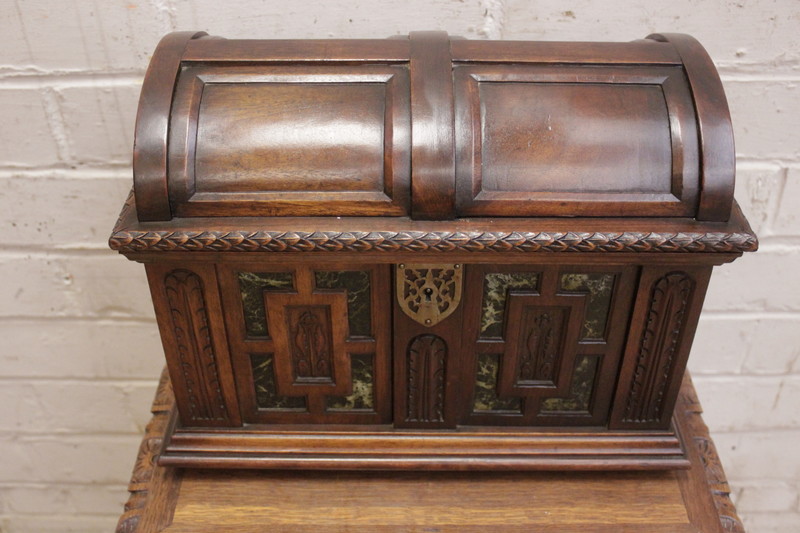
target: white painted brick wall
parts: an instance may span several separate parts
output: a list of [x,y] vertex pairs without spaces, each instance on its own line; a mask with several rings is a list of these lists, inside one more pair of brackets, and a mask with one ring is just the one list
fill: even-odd
[[418,29],[441,29],[469,38],[572,40],[632,40],[654,32],[678,31],[693,34],[706,46],[719,68],[729,97],[737,138],[738,172],[737,197],[761,238],[763,251],[716,270],[690,365],[747,530],[760,533],[800,531],[800,215],[800,4],[797,0],[709,1],[457,0],[280,2],[256,0],[3,0],[0,4],[0,222],[0,338],[0,506],[0,532],[112,531],[126,496],[125,487],[163,359],[142,268],[106,250],[105,240],[130,186],[129,164],[137,96],[148,58],[162,34],[177,29],[202,29],[221,36],[265,38],[382,37]]

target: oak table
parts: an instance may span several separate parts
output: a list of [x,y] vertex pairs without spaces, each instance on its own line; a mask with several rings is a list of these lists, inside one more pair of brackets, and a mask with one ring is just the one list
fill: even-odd
[[163,373],[152,409],[153,416],[141,445],[129,487],[130,495],[116,533],[303,531],[480,531],[599,532],[744,532],[729,495],[730,490],[708,430],[701,417],[701,408],[688,374],[683,381],[675,419],[690,448],[691,469],[663,472],[529,472],[525,473],[449,472],[298,472],[182,469],[156,466],[155,461],[166,428],[175,408],[169,377]]

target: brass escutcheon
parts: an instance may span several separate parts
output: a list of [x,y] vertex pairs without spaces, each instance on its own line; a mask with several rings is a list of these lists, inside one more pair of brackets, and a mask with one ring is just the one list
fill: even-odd
[[446,318],[456,310],[461,300],[462,290],[463,264],[447,264],[399,264],[396,268],[396,287],[398,302],[403,312],[417,322],[428,327],[432,327]]

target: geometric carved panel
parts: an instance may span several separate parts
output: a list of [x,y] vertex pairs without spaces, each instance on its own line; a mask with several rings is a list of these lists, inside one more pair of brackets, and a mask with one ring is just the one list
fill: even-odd
[[508,337],[504,345],[498,387],[499,397],[541,397],[557,394],[568,394],[570,375],[575,360],[586,300],[585,294],[563,295],[511,294],[509,298],[507,324]]
[[581,335],[581,340],[604,340],[607,327],[607,321],[610,310],[615,281],[615,275],[610,273],[565,273],[560,276],[560,283],[559,290],[563,292],[588,294],[584,322]]
[[217,267],[230,349],[244,421],[251,424],[356,424],[387,423],[391,420],[389,327],[391,297],[379,298],[390,293],[390,266],[324,262],[303,265],[282,261],[272,264],[256,262],[219,263]]
[[544,399],[540,409],[540,414],[549,414],[561,412],[566,413],[584,413],[589,414],[599,364],[601,355],[583,355],[577,358],[575,368],[572,374],[572,380],[569,395]]
[[273,354],[269,353],[255,353],[250,355],[255,393],[256,406],[260,409],[266,409],[281,410],[292,409],[306,411],[306,397],[282,396],[277,393]]
[[350,360],[345,345],[347,334],[347,298],[345,292],[313,293],[287,293],[265,292],[264,297],[270,331],[274,343],[275,373],[278,393],[287,396],[309,396],[309,401],[317,398],[316,404],[324,404],[326,395],[346,395],[351,393],[351,377]]
[[183,269],[171,271],[165,278],[164,284],[181,371],[182,387],[187,393],[189,402],[188,409],[191,420],[225,420],[229,418],[221,387],[204,295],[202,279],[195,273]]
[[345,290],[347,295],[349,337],[369,337],[372,331],[371,306],[371,276],[369,270],[345,270],[341,271],[314,271],[314,285],[316,289]]
[[556,364],[562,350],[562,335],[569,310],[562,308],[545,308],[525,306],[522,317],[521,338],[518,345],[517,362],[514,386],[519,387],[555,386]]
[[249,338],[269,337],[269,333],[266,318],[266,311],[264,307],[263,292],[268,291],[293,291],[293,274],[289,272],[237,272],[239,290],[241,297],[242,309],[246,334]]
[[506,305],[506,301],[511,291],[518,291],[535,292],[539,285],[540,274],[536,272],[489,272],[484,275],[483,284],[480,326],[480,338],[503,338],[504,316]]
[[510,397],[502,398],[498,395],[497,386],[500,362],[500,354],[486,353],[478,353],[476,359],[476,372],[473,398],[472,411],[485,413],[498,412],[521,414],[522,400],[518,397]]
[[375,353],[350,353],[351,367],[352,394],[344,396],[326,396],[326,410],[351,411],[363,411],[374,412],[375,406]]
[[638,423],[658,422],[662,419],[665,396],[675,357],[686,321],[686,315],[694,284],[690,276],[683,272],[671,272],[657,280],[653,285],[647,318],[642,337],[636,366],[631,384],[622,421]]

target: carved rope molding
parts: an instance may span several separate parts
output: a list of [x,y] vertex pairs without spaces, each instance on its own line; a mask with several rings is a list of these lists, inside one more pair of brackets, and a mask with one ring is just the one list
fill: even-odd
[[732,253],[755,251],[758,245],[756,237],[749,233],[718,233],[594,232],[449,232],[397,231],[375,232],[351,231],[339,232],[323,231],[313,232],[291,231],[147,231],[121,230],[112,234],[109,244],[112,249],[122,252],[163,251],[302,252],[396,252],[400,251],[531,252],[701,252]]

